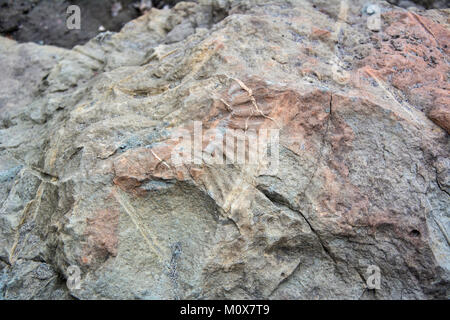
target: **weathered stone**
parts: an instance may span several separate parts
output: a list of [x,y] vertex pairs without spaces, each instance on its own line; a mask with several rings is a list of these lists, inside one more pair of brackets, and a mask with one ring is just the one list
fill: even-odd
[[[120,33],[107,33],[69,51],[46,46],[20,45],[1,37],[0,64],[9,70],[17,61],[10,53],[23,48],[38,60],[51,61],[18,74],[8,70],[7,82],[36,78],[18,91],[18,86],[7,87],[0,96],[2,124],[0,131],[0,202],[0,233],[2,272],[0,290],[5,298],[59,298],[71,295],[78,298],[173,299],[187,298],[270,299],[383,299],[448,298],[450,262],[449,234],[449,160],[448,45],[449,39],[448,10],[411,12],[377,1],[381,9],[381,29],[375,33],[368,28],[363,1],[349,1],[348,9],[339,1],[203,1],[177,4],[171,11],[154,9],[126,25]],[[273,171],[267,171],[267,163],[245,164],[174,163],[172,155],[179,144],[178,132],[195,133],[195,121],[200,121],[204,129],[251,131],[263,129],[279,129],[279,164]],[[70,264],[81,267],[81,289],[67,289],[60,280],[41,292],[21,288],[21,283],[40,284],[52,273],[67,276]],[[381,268],[381,289],[369,290],[367,268],[372,265]],[[201,148],[208,151],[208,141],[204,140]],[[22,93],[27,100],[16,104]],[[45,60],[57,51],[58,58]]]

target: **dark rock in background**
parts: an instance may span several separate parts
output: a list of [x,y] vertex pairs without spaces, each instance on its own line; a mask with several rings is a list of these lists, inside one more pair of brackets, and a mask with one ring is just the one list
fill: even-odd
[[[450,43],[450,10],[406,10],[381,1],[379,27],[369,22],[374,12],[365,0],[347,0],[348,8],[339,0],[201,0],[201,4],[185,1],[168,10],[153,9],[125,25],[119,33],[106,32],[71,50],[32,43],[20,43],[0,36],[0,258],[0,299],[267,299],[448,299],[450,295],[450,106],[448,86]],[[270,171],[266,159],[252,163],[174,163],[171,155],[178,150],[178,132],[192,133],[194,121],[201,121],[203,128],[216,129],[218,138],[229,129],[279,129],[279,163]],[[380,288],[375,290],[368,286],[370,266],[380,269]],[[71,267],[80,267],[80,288],[67,286]],[[235,156],[226,152],[227,161]]]
[[[29,0],[25,1],[7,0],[0,0],[0,34],[14,39],[20,42],[32,42],[69,48],[86,42],[97,35],[102,29],[98,30],[101,26],[108,31],[119,31],[125,23],[136,18],[142,14],[139,8],[140,1],[132,0],[98,0],[94,1],[86,0],[73,0],[69,1],[63,0]],[[81,9],[81,30],[68,30],[66,26],[66,8],[71,5],[78,5]],[[172,6],[180,1],[153,1],[153,7],[161,8],[167,5]]]
[[407,0],[388,0],[389,3],[405,8],[412,7],[414,6],[420,9],[439,9],[448,8],[450,5],[450,1],[446,0],[411,0],[413,1]]

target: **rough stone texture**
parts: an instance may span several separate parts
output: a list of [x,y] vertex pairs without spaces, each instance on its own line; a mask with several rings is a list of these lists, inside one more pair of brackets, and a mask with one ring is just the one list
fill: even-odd
[[[213,298],[242,299],[395,299],[448,298],[450,261],[449,234],[450,227],[448,45],[450,39],[448,10],[407,11],[380,1],[382,24],[379,33],[367,29],[366,2],[350,1],[347,16],[338,1],[203,1],[197,3],[178,3],[172,10],[153,10],[126,25],[120,33],[106,33],[73,50],[19,43],[0,37],[0,64],[3,72],[0,101],[0,245],[0,293],[5,299],[26,298],[209,299]],[[280,129],[279,166],[275,172],[264,172],[265,165],[212,164],[175,166],[170,157],[178,141],[171,134],[180,129],[193,131],[193,121],[202,121],[203,128]],[[82,272],[81,289],[68,290],[64,283],[69,265],[78,265]],[[381,271],[381,290],[366,289],[367,266],[378,265]]]

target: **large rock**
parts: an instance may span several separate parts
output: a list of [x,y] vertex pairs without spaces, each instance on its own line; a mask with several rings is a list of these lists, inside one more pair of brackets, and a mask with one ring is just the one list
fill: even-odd
[[[172,10],[153,10],[126,25],[119,34],[105,33],[72,50],[18,43],[0,37],[0,62],[3,72],[0,102],[0,206],[0,292],[4,298],[42,298],[213,299],[297,299],[448,298],[450,262],[449,102],[448,81],[449,10],[407,11],[382,2],[369,8],[363,1],[205,1],[177,4]],[[271,128],[280,138],[271,147],[271,156],[277,155],[279,161],[233,162],[234,149],[222,155],[206,138],[218,139],[232,129],[244,136],[249,150],[255,147],[251,133]],[[173,155],[181,150],[179,134],[197,134],[199,125],[210,130],[201,144],[207,161],[178,163]],[[81,268],[80,289],[67,289],[68,266]],[[378,266],[381,277],[380,290],[367,287],[368,266]],[[375,20],[381,11],[381,25]],[[224,156],[229,163],[217,163]]]

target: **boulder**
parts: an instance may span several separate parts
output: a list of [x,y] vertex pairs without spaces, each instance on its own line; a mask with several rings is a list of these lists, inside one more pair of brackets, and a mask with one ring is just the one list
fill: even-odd
[[[117,32],[102,33],[84,45],[68,49],[19,43],[0,37],[0,63],[3,74],[0,85],[0,269],[0,294],[6,299],[260,299],[449,299],[450,167],[448,65],[450,35],[448,10],[410,11],[380,1],[369,9],[364,1],[310,1],[205,0],[178,3],[171,9],[152,9]],[[73,278],[69,265],[80,269],[79,286],[67,286],[66,280]],[[380,284],[374,287],[372,270],[378,270]],[[237,144],[222,144],[229,137]],[[246,152],[241,160],[235,150]],[[261,150],[271,157],[260,157]]]

